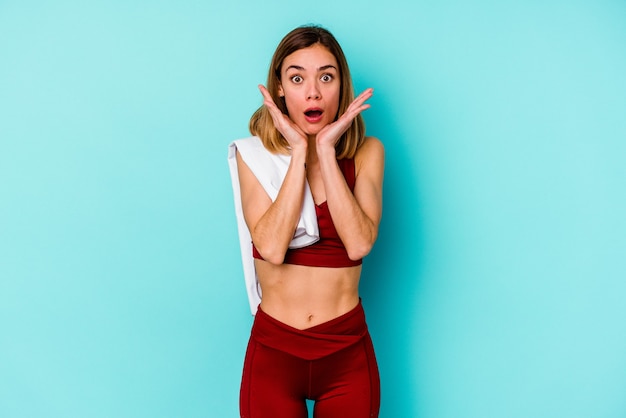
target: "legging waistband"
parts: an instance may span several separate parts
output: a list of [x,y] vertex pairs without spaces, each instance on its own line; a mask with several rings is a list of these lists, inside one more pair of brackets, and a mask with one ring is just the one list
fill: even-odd
[[281,322],[262,311],[260,307],[257,311],[252,329],[252,336],[258,343],[287,353],[305,360],[316,360],[334,353],[357,343],[368,334],[364,311],[360,300],[358,305],[350,311],[329,321],[304,330],[297,329]]

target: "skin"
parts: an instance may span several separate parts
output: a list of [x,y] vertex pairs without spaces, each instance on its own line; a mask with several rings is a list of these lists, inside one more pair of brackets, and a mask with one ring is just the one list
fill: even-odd
[[[276,127],[290,144],[292,157],[287,173],[276,199],[273,203],[252,172],[238,155],[238,166],[244,216],[255,246],[265,260],[254,260],[263,295],[260,309],[280,321],[298,329],[305,329],[333,319],[353,309],[359,302],[358,288],[361,266],[336,268],[313,267],[283,264],[284,257],[298,221],[305,187],[308,180],[316,204],[326,201],[335,227],[351,259],[360,259],[369,253],[377,237],[382,211],[382,189],[384,162],[384,150],[381,142],[373,137],[367,137],[355,156],[356,183],[354,193],[350,191],[336,161],[335,145],[357,115],[369,107],[365,102],[373,95],[373,89],[367,89],[356,98],[343,115],[336,119],[341,85],[336,59],[323,45],[315,44],[310,47],[299,50],[286,57],[281,68],[281,83],[278,93],[284,97],[289,116],[280,111],[263,85],[259,88]],[[307,116],[304,112],[313,108],[322,111],[321,115]]]

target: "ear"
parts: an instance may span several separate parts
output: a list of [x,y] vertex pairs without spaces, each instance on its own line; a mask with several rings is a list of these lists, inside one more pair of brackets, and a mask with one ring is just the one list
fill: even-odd
[[278,90],[279,95],[280,97],[284,97],[285,94],[284,93],[283,86],[282,88],[282,83],[279,83]]

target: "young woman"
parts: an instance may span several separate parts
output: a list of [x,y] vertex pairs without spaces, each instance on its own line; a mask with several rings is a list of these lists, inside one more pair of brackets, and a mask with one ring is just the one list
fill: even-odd
[[[361,112],[370,107],[366,102],[374,92],[369,88],[355,98],[349,69],[341,48],[331,33],[317,25],[293,29],[280,43],[272,59],[266,87],[258,86],[265,101],[250,119],[250,131],[255,136],[239,143],[234,156],[243,217],[251,238],[255,272],[262,294],[254,322],[244,364],[240,400],[241,418],[307,418],[306,399],[314,400],[315,418],[378,417],[380,394],[378,369],[358,291],[363,257],[369,253],[376,240],[381,217],[384,150],[378,138],[366,137]],[[286,163],[275,195],[263,184],[276,183],[260,180],[260,176],[252,167],[265,151]],[[312,200],[317,224],[313,243],[292,245],[297,228],[302,219],[307,198]],[[247,140],[263,145],[246,157],[242,147]]]

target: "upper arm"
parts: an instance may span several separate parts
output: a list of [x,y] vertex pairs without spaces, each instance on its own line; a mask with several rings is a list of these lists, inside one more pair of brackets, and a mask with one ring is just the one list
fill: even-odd
[[384,147],[381,141],[374,137],[367,137],[355,156],[355,161],[356,181],[354,191],[354,195],[356,200],[366,216],[370,219],[377,229],[382,215],[382,194],[384,170]]
[[243,160],[239,152],[236,153],[238,175],[239,179],[242,207],[244,218],[250,232],[254,231],[255,226],[271,205],[272,201],[252,171]]

